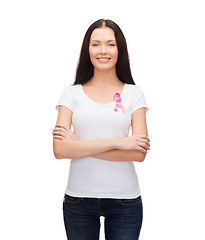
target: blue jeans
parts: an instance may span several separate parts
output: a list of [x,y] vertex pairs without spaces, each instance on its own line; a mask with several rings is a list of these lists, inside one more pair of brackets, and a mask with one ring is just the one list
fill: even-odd
[[100,216],[104,216],[104,227],[105,227],[104,231],[106,240],[138,240],[140,233],[142,223],[143,213],[143,209],[141,196],[131,199],[91,198],[83,197],[76,197],[65,194],[63,204],[63,212],[65,228],[68,240],[99,240],[100,226]]

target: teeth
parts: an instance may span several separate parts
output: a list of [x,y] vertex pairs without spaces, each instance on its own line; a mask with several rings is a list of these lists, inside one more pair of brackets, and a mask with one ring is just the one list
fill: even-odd
[[108,60],[110,59],[100,58],[98,59],[101,60]]

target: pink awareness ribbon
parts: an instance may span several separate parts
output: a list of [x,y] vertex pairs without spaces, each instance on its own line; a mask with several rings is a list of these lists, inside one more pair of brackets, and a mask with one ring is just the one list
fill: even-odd
[[114,97],[113,98],[116,103],[114,110],[115,111],[117,111],[119,107],[120,108],[121,108],[122,111],[125,115],[126,111],[124,107],[123,107],[121,103],[122,101],[122,99],[119,93],[115,93]]

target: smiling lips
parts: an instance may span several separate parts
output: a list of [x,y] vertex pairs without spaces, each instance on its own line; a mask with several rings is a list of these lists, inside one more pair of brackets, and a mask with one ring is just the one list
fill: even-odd
[[105,57],[101,57],[103,58],[97,58],[99,62],[106,63],[107,62],[112,58]]

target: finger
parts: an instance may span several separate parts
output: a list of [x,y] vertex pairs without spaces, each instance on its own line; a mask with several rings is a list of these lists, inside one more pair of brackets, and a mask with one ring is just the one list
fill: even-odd
[[141,143],[139,142],[144,143],[148,146],[150,146],[150,144],[148,140],[146,139],[140,139],[140,141],[138,140],[139,143]]
[[53,137],[55,138],[66,139],[64,138],[66,137],[61,134],[53,134]]
[[67,132],[64,128],[56,128],[52,131],[55,132],[61,132],[65,135]]
[[142,153],[147,153],[146,149],[145,149],[141,147],[137,146],[136,150],[137,149],[139,151],[144,152]]
[[146,150],[149,150],[149,146],[145,143],[139,143],[140,146]]
[[53,129],[57,130],[66,131],[66,129],[62,127],[58,126],[60,127],[56,127]]
[[149,146],[146,144],[144,144],[143,147],[144,148],[147,150],[149,150]]
[[150,141],[149,137],[146,135],[142,134],[140,135],[135,135],[137,138],[142,139],[148,139],[146,140]]
[[68,131],[70,130],[67,128],[62,124],[57,123],[56,126],[61,127]]
[[146,140],[150,141],[149,137],[146,135],[141,135],[142,140],[143,139],[148,139]]
[[55,135],[53,135],[53,138],[61,140],[65,139],[61,136]]
[[150,142],[146,139],[138,139],[136,140],[140,143],[145,143],[146,145],[150,147]]
[[65,137],[65,134],[62,132],[60,132],[56,131],[51,134],[56,135],[60,136]]
[[55,127],[57,128],[53,129],[53,131],[65,131],[63,132],[67,131],[63,128]]

